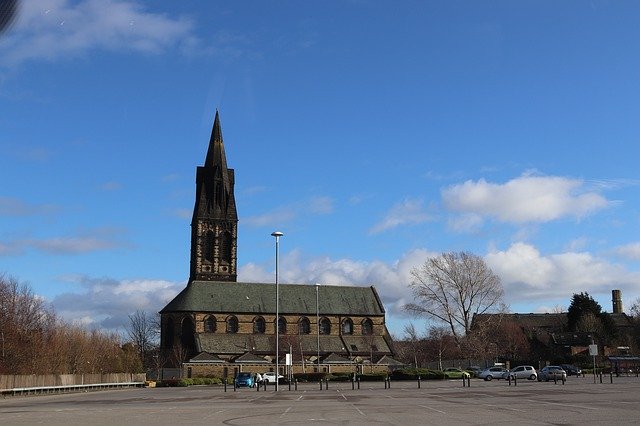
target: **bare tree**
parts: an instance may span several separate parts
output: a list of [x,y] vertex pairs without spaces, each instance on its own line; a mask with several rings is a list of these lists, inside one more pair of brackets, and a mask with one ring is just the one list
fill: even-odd
[[142,365],[146,368],[154,368],[153,355],[158,346],[159,328],[159,321],[151,315],[141,310],[136,310],[136,313],[128,315],[129,321],[126,327],[127,336],[129,340],[134,346],[138,352]]
[[493,273],[482,258],[467,252],[453,253],[443,253],[440,257],[429,258],[422,266],[411,271],[412,281],[410,285],[413,291],[416,302],[405,305],[404,309],[417,315],[422,315],[442,321],[447,325],[458,346],[461,347],[463,336],[470,332],[473,315],[487,313],[499,308],[502,302],[503,290],[499,277]]

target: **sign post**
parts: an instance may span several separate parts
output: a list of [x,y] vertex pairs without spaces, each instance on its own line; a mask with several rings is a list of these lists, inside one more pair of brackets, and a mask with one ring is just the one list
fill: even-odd
[[589,345],[589,355],[593,356],[593,369],[594,379],[594,383],[596,383],[596,357],[598,354],[598,347],[596,344],[593,344]]

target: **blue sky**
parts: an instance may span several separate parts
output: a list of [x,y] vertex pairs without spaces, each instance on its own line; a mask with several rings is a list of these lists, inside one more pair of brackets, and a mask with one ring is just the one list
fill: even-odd
[[640,3],[632,1],[248,1],[32,0],[21,4],[19,17],[0,40],[0,271],[28,283],[65,318],[103,328],[121,329],[128,314],[140,308],[154,313],[185,286],[189,271],[190,221],[194,200],[196,166],[203,164],[215,111],[219,109],[229,168],[236,169],[236,196],[239,218],[239,281],[271,282],[274,278],[274,230],[281,230],[281,282],[375,285],[385,304],[389,330],[399,338],[407,321],[423,324],[424,320],[407,317],[400,308],[411,300],[409,271],[430,256],[449,251],[469,251],[482,256],[503,281],[506,301],[514,312],[544,312],[567,307],[573,293],[587,291],[610,312],[612,289],[622,289],[626,309],[640,296],[640,267],[638,145],[640,133]]

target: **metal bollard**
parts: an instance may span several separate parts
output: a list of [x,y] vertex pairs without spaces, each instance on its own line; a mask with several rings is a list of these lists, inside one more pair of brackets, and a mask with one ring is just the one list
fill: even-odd
[[328,379],[325,379],[325,390],[328,390]]
[[298,383],[298,379],[295,379],[295,388],[294,388],[297,392]]
[[267,387],[268,381],[264,380],[266,381],[263,381],[264,385],[264,391],[267,391]]
[[562,378],[562,384],[565,385],[566,379],[563,375]]
[[323,390],[322,380],[321,379],[319,380],[320,390]]
[[260,390],[260,385],[261,385],[260,383],[256,383],[256,389],[258,393]]
[[387,378],[388,382],[388,386],[390,390],[391,388],[391,381],[390,377]]
[[357,389],[360,390],[360,378],[358,375],[357,380]]
[[613,374],[614,373],[610,372],[610,383],[613,383]]
[[289,380],[288,383],[288,390],[291,391],[291,380]]
[[557,376],[558,375],[554,374],[554,384],[557,384]]
[[384,388],[387,389],[387,379],[385,379],[387,378],[383,379],[384,383]]
[[352,390],[355,390],[355,380],[352,376],[351,382],[352,386]]
[[223,381],[224,387],[224,392],[227,392],[227,381],[226,377]]
[[470,380],[471,376],[469,376],[471,375],[467,376],[467,387],[470,387]]
[[466,387],[466,379],[463,375],[462,377],[463,387]]
[[422,388],[421,387],[421,378],[419,375],[417,378],[418,389]]
[[600,383],[603,383],[603,373],[601,372],[600,371],[599,378]]

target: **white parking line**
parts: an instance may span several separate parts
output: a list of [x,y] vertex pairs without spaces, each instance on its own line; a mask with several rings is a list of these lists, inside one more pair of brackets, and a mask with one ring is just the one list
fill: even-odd
[[354,409],[358,411],[359,415],[360,413],[361,415],[366,417],[366,415],[359,409],[353,404],[350,405],[354,408]]
[[291,410],[293,408],[290,406],[280,415],[280,419],[281,418]]
[[490,404],[481,404],[488,407],[503,409],[512,411],[523,412],[527,412],[524,410],[518,409],[500,405]]
[[440,410],[427,406],[423,405],[419,405],[419,407],[420,407],[434,411],[435,411],[442,414],[446,414],[446,412]]
[[556,405],[565,407],[569,407],[583,409],[594,410],[598,410],[598,408],[593,407],[583,406],[571,404],[556,403],[548,401],[538,400],[529,400],[527,401],[532,402],[540,404],[545,404]]

